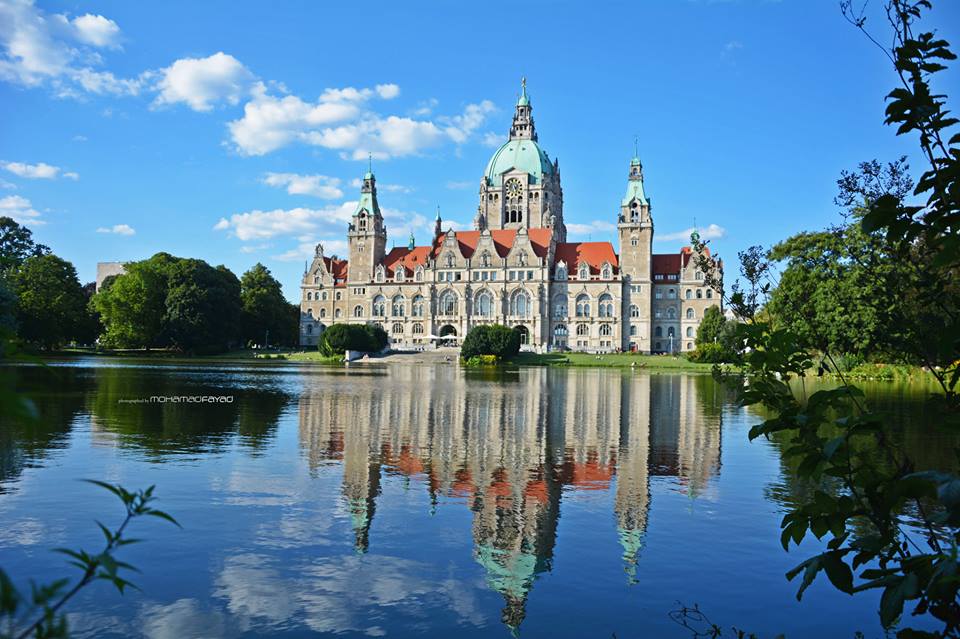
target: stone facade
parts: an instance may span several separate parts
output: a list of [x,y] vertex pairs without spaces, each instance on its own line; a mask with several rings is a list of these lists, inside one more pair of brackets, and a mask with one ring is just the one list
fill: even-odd
[[[567,242],[559,164],[540,148],[525,85],[513,119],[508,141],[493,155],[480,182],[478,207],[472,231],[445,230],[438,212],[431,245],[416,246],[411,236],[409,245],[386,251],[387,231],[378,202],[375,176],[370,171],[364,176],[358,205],[348,228],[348,258],[326,256],[320,244],[301,281],[301,345],[314,345],[324,329],[335,322],[378,323],[388,332],[395,347],[421,348],[440,343],[458,343],[474,325],[500,323],[521,329],[526,349],[539,350],[677,352],[693,350],[696,330],[706,308],[721,302],[704,284],[689,246],[674,254],[652,254],[654,227],[650,203],[644,192],[642,165],[637,157],[630,162],[626,192],[617,211],[619,255],[610,242]],[[712,269],[722,265],[711,258]]]

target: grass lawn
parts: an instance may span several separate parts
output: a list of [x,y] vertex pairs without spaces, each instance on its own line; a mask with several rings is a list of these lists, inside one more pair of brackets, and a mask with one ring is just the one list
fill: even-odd
[[710,372],[712,364],[694,363],[682,357],[625,353],[598,354],[582,353],[530,353],[524,352],[511,359],[510,363],[521,365],[548,366],[577,366],[661,369]]

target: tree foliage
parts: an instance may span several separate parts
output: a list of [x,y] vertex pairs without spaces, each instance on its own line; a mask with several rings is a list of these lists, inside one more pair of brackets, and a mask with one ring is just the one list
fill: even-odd
[[17,296],[16,319],[20,337],[26,341],[49,349],[58,347],[70,341],[80,339],[87,326],[88,318],[85,295],[72,264],[51,253],[27,257],[12,274],[13,289]]
[[367,352],[379,352],[385,348],[389,339],[383,328],[375,324],[353,324],[337,323],[327,328],[321,335],[318,341],[318,348],[322,354],[329,356],[336,355],[343,355],[347,350]]
[[0,216],[0,277],[5,277],[15,270],[29,257],[44,255],[50,253],[50,249],[44,245],[35,242],[32,237],[32,233],[28,228],[21,225],[11,218],[6,216]]
[[288,346],[296,345],[298,336],[299,309],[285,300],[283,295],[281,285],[264,265],[258,263],[241,276],[242,332],[242,343],[262,343],[268,346],[268,342]]
[[521,340],[521,334],[517,329],[497,324],[491,325],[481,325],[473,327],[465,337],[461,349],[460,356],[465,360],[485,355],[494,356],[500,359],[510,358],[520,352]]

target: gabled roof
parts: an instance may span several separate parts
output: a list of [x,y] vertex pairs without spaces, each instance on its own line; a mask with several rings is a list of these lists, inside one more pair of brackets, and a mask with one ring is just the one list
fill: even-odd
[[412,250],[408,247],[394,247],[383,259],[383,264],[388,273],[394,274],[397,268],[402,267],[406,269],[406,274],[411,275],[416,267],[420,265],[425,265],[431,253],[431,246],[415,246]]
[[569,272],[575,272],[582,262],[589,265],[591,273],[599,273],[604,262],[610,263],[616,273],[619,267],[618,257],[611,242],[580,242],[578,243],[557,243],[554,262],[562,261],[566,263]]
[[348,273],[348,261],[326,257],[323,258],[325,267],[330,274],[337,280],[346,280]]
[[[545,228],[534,228],[527,231],[530,242],[535,254],[539,257],[543,257],[547,255],[552,233],[551,229]],[[490,232],[496,251],[500,257],[506,257],[515,242],[517,234],[517,230],[491,230]],[[455,234],[461,253],[468,258],[476,251],[481,235],[481,231],[457,231]],[[446,232],[439,236],[433,253],[434,257],[439,254],[446,236]]]
[[652,255],[652,270],[654,275],[678,275],[681,270],[681,253],[674,254],[656,254]]

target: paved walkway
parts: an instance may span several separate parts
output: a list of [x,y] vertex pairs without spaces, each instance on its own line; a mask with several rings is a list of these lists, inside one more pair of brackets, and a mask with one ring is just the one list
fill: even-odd
[[395,352],[388,355],[377,357],[372,357],[353,361],[349,364],[378,363],[436,363],[445,362],[456,363],[459,356],[459,348],[441,348],[441,349],[416,352]]

